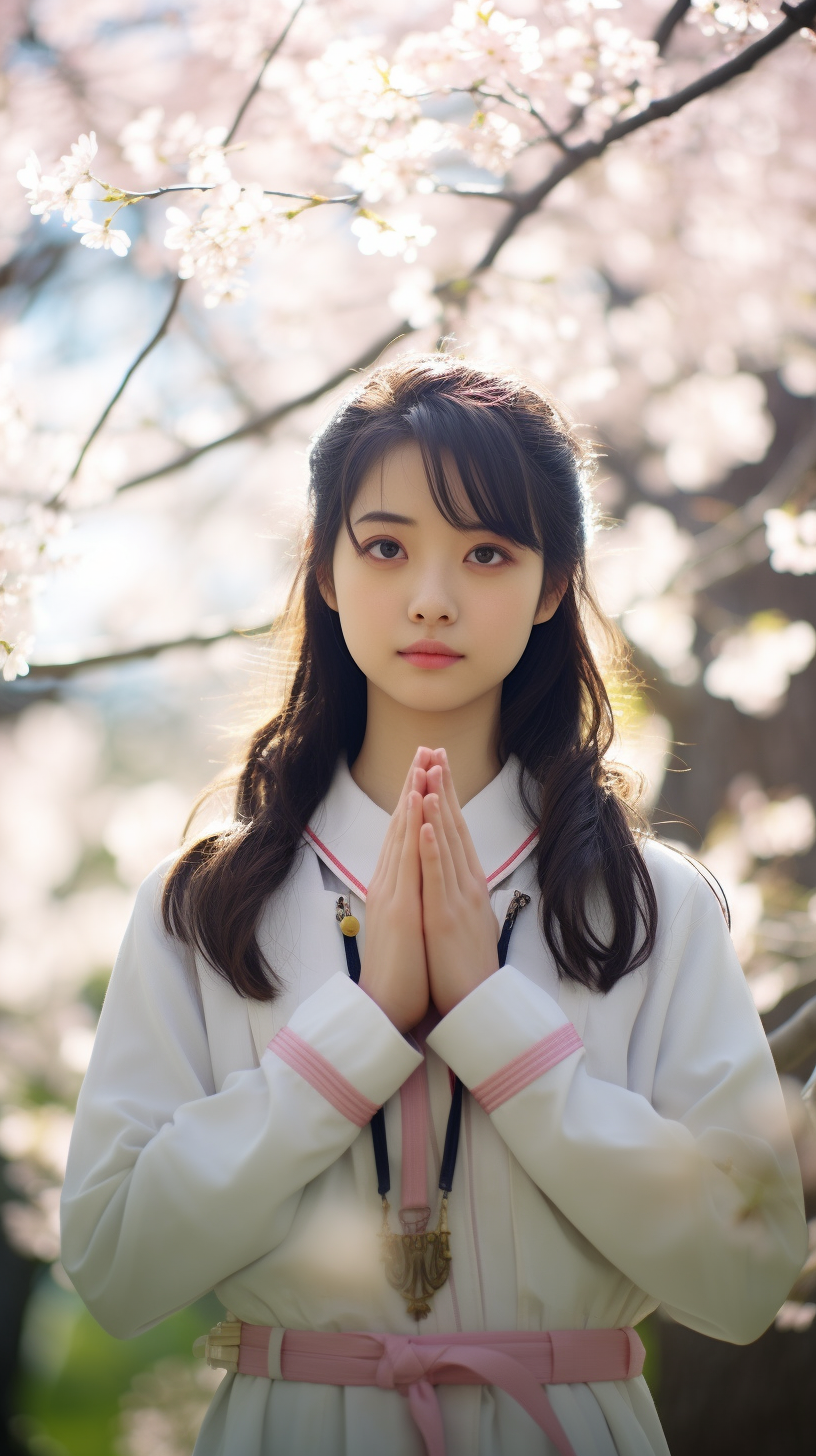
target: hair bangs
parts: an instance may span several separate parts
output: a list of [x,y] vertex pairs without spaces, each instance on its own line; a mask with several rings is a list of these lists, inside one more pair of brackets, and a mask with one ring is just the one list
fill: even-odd
[[[543,534],[540,523],[535,519],[533,481],[516,435],[506,425],[498,411],[465,404],[441,396],[415,405],[407,414],[412,436],[421,452],[432,500],[444,518],[457,529],[470,530],[480,526],[522,547],[543,551]],[[465,500],[472,510],[465,511]]]
[[544,552],[544,532],[537,514],[535,481],[513,425],[497,409],[438,395],[412,402],[404,409],[370,419],[353,440],[343,464],[340,488],[344,525],[354,545],[358,545],[351,521],[351,508],[365,476],[392,451],[414,443],[420,450],[431,497],[443,518],[458,530],[466,531],[481,527],[523,547]]

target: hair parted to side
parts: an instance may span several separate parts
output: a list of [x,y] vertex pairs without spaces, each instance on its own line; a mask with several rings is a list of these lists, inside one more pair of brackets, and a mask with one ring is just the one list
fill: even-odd
[[[613,711],[587,635],[587,621],[623,646],[593,600],[585,573],[590,455],[551,401],[516,375],[484,371],[446,355],[408,356],[375,370],[347,397],[314,441],[310,455],[310,524],[301,564],[285,617],[294,645],[293,671],[283,705],[251,738],[238,782],[232,825],[189,844],[172,867],[164,887],[163,916],[168,931],[195,948],[240,994],[265,1001],[279,991],[275,973],[262,956],[255,934],[266,899],[287,877],[302,846],[304,828],[328,791],[341,752],[351,765],[362,747],[366,723],[366,679],[348,652],[337,615],[323,600],[318,583],[330,569],[339,530],[351,531],[350,510],[364,475],[391,449],[413,441],[422,452],[432,499],[453,526],[467,525],[444,465],[452,459],[473,512],[483,526],[544,555],[545,583],[566,588],[552,619],[532,629],[525,652],[503,685],[499,750],[502,761],[515,754],[522,765],[524,804],[541,834],[534,858],[541,892],[542,929],[561,975],[604,992],[649,957],[658,928],[655,892],[639,846],[635,778],[606,759],[613,737]],[[602,937],[597,930],[599,894],[606,903],[609,932]]]

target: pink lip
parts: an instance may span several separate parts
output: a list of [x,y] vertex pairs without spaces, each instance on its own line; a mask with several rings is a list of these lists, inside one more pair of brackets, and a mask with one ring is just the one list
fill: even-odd
[[441,642],[428,639],[421,639],[405,649],[399,651],[398,655],[412,665],[425,669],[437,669],[449,666],[455,662],[462,659],[463,655]]

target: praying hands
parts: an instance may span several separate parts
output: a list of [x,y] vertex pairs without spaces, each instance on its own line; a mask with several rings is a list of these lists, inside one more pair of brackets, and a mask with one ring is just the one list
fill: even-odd
[[431,1000],[443,1016],[498,968],[497,944],[498,926],[490,904],[486,881],[458,802],[444,749],[419,748],[392,818],[368,892],[365,943],[360,986],[377,1002],[400,1031],[407,1031],[422,1019]]

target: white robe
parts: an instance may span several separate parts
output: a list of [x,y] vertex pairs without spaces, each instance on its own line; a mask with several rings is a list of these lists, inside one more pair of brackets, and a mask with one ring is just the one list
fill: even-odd
[[[446,1015],[429,1036],[429,1201],[433,1204],[450,1097],[448,1066],[471,1088],[570,1020],[585,1044],[488,1115],[466,1094],[459,1156],[450,1207],[452,1273],[419,1332],[570,1329],[635,1325],[659,1305],[692,1329],[737,1343],[752,1341],[768,1326],[805,1259],[806,1239],[800,1178],[774,1065],[716,898],[698,872],[679,855],[650,842],[645,851],[659,906],[658,938],[652,957],[603,996],[559,978],[540,934],[531,829],[519,802],[513,761],[464,810],[501,921],[514,888],[534,894],[514,927],[508,963]],[[415,1333],[418,1328],[380,1266],[377,1236],[381,1217],[370,1131],[352,1123],[267,1045],[285,1023],[321,1053],[365,1097],[386,1107],[394,1209],[399,1206],[401,1133],[399,1088],[422,1057],[348,976],[334,907],[344,886],[364,930],[364,896],[389,820],[340,766],[287,884],[268,901],[258,940],[286,989],[272,1004],[247,1001],[163,931],[159,915],[162,866],[143,885],[111,982],[77,1112],[63,1199],[63,1263],[98,1322],[120,1338],[136,1335],[212,1289],[235,1316],[249,1323],[324,1331],[369,1330]],[[312,1385],[239,1375],[222,1380],[195,1448],[198,1456],[418,1456],[424,1445],[398,1391]],[[579,1456],[666,1456],[666,1444],[643,1377],[632,1381],[549,1387],[551,1402]],[[491,1387],[438,1387],[449,1456],[554,1456],[547,1437],[509,1395]]]

